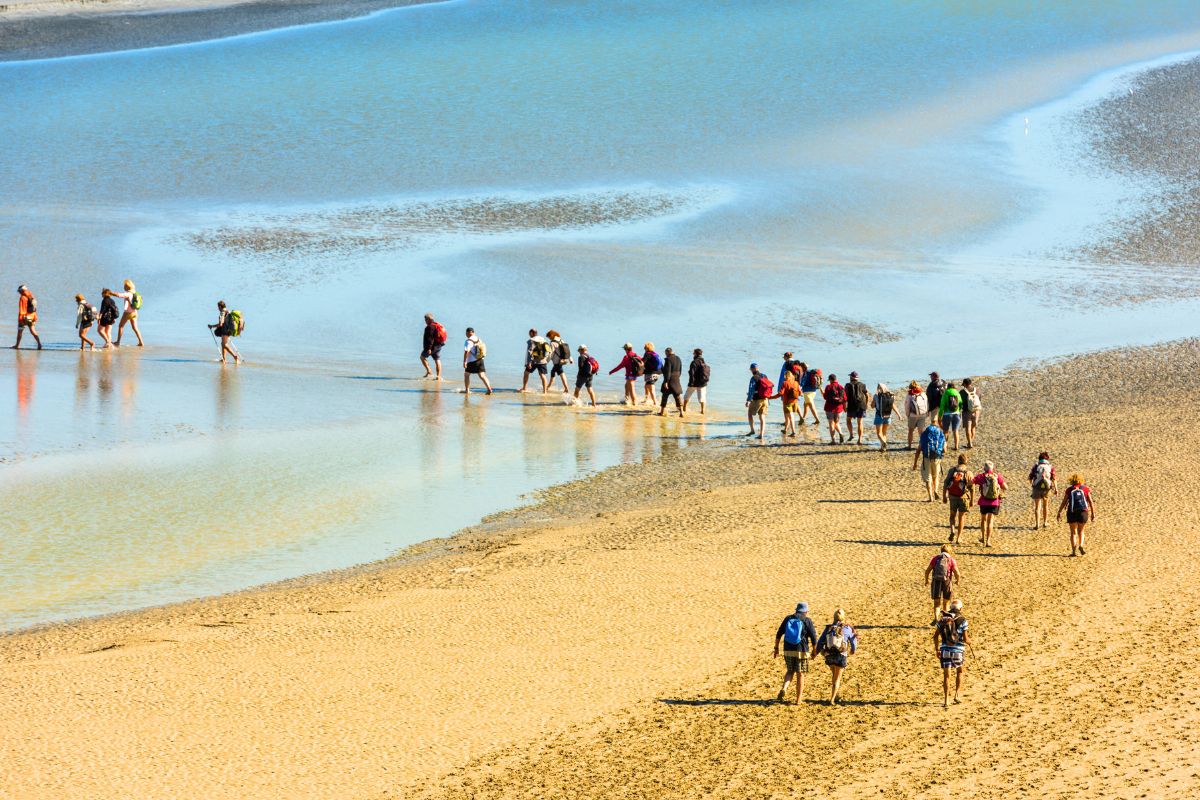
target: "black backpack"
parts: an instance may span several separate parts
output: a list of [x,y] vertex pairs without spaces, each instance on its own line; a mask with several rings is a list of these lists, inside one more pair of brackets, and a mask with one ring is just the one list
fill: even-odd
[[947,402],[946,406],[949,413],[956,413],[960,411],[959,394],[951,394],[947,396]]
[[949,647],[962,643],[959,638],[958,633],[959,622],[965,618],[951,614],[944,614],[939,621],[938,626],[939,637],[942,646]]
[[893,413],[894,407],[894,398],[890,393],[885,393],[880,395],[878,406],[878,410],[881,416],[888,417]]
[[569,361],[571,357],[570,345],[560,339],[558,346],[558,353],[561,361]]
[[88,304],[84,304],[82,309],[81,322],[84,327],[87,327],[93,325],[96,319],[97,313],[95,306]]
[[868,392],[866,386],[861,382],[856,381],[852,385],[853,398],[855,402],[855,406],[859,408],[865,408],[868,402]]

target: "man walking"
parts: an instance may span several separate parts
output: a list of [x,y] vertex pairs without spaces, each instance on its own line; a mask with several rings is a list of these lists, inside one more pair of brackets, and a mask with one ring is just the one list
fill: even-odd
[[[437,381],[442,381],[442,367],[440,359],[440,353],[448,338],[446,329],[438,322],[434,318],[432,314],[426,314],[424,318],[425,324],[422,349],[420,360],[425,371],[424,378],[434,376]],[[429,360],[433,361],[436,372],[430,368]]]
[[18,349],[25,329],[27,328],[35,340],[38,351],[42,349],[40,338],[36,330],[37,314],[37,299],[25,284],[18,287],[18,320],[16,340],[11,349]]
[[959,448],[959,432],[962,422],[962,396],[954,383],[950,382],[943,392],[940,400],[939,413],[942,429],[945,434],[953,433],[953,447],[956,452]]
[[470,394],[470,387],[471,375],[478,375],[485,387],[487,395],[493,395],[493,389],[486,375],[485,366],[486,346],[476,335],[473,328],[468,327],[465,332],[466,336],[463,359],[464,373],[464,389],[466,393]]
[[799,602],[795,609],[795,613],[785,618],[777,630],[774,647],[774,657],[778,658],[780,654],[780,640],[784,643],[783,656],[786,670],[782,686],[777,695],[776,702],[785,702],[785,697],[791,681],[795,679],[796,706],[801,704],[803,696],[805,677],[809,671],[809,658],[815,654],[817,639],[814,622],[807,617],[808,607],[807,602]]
[[750,429],[748,436],[755,435],[755,419],[758,423],[757,433],[760,441],[765,440],[765,417],[770,397],[774,391],[774,387],[771,381],[764,374],[759,371],[757,363],[752,363],[750,367],[751,377],[748,386],[746,404]]
[[945,436],[939,426],[931,422],[921,434],[917,451],[914,455],[913,471],[917,470],[919,465],[921,477],[927,491],[928,502],[932,502],[937,499],[936,486],[941,477],[942,463],[945,446]]
[[682,367],[681,359],[676,355],[671,347],[666,347],[662,370],[663,382],[661,397],[661,405],[659,415],[664,417],[667,404],[669,398],[673,397],[680,417],[684,416],[682,401],[683,390],[681,385]]
[[693,394],[697,395],[700,406],[700,415],[705,415],[707,387],[710,379],[710,369],[703,357],[703,350],[697,347],[693,352],[693,359],[689,366],[688,375],[688,384],[683,403],[683,415],[687,412],[689,402]]
[[953,700],[954,704],[959,704],[965,665],[965,649],[970,643],[967,618],[962,614],[962,601],[956,599],[950,605],[949,611],[941,616],[935,628],[933,638],[935,654],[938,658],[943,672],[944,709],[950,705],[950,669],[955,670],[955,686]]
[[578,405],[581,390],[586,389],[592,408],[596,408],[597,403],[592,384],[595,375],[599,368],[598,362],[589,353],[586,345],[579,345],[578,350],[578,370],[574,393],[574,400]]
[[946,611],[951,600],[953,592],[952,581],[955,585],[961,580],[950,544],[943,544],[939,553],[932,558],[925,571],[924,577],[925,583],[930,589],[930,595],[933,605],[933,620],[932,625],[936,625],[940,618],[940,614]]
[[929,374],[930,381],[926,388],[927,406],[932,417],[930,421],[936,423],[940,423],[939,413],[942,395],[946,387],[946,382],[940,378],[939,374],[936,371]]
[[967,455],[959,454],[957,461],[957,465],[947,473],[943,486],[943,503],[949,505],[949,523],[950,527],[949,542],[960,542],[966,514],[974,504],[974,491],[973,476],[967,467]]
[[859,380],[857,371],[851,371],[849,382],[845,385],[846,397],[846,413],[848,433],[852,442],[862,445],[863,421],[870,399],[870,394],[865,384]]
[[539,374],[542,390],[542,394],[546,394],[548,389],[547,378],[548,369],[547,365],[551,354],[551,347],[549,342],[543,337],[539,335],[537,329],[530,329],[527,342],[523,383],[520,392],[524,393],[528,391],[528,383],[530,375],[535,371]]

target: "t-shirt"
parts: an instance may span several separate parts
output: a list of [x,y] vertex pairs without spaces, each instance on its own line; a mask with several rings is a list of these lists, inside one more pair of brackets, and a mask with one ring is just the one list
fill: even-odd
[[[940,398],[939,414],[943,415],[955,413],[962,413],[962,399],[957,389],[953,388],[947,388]],[[957,407],[953,410],[950,409],[950,399],[954,397],[957,401]]]
[[[1090,507],[1090,489],[1085,485],[1080,484],[1077,488],[1081,488]],[[1065,496],[1068,498],[1067,507],[1068,511],[1070,508],[1070,500],[1069,502],[1070,492],[1077,486],[1073,486],[1068,488]]]
[[911,393],[907,394],[905,409],[906,416],[922,416],[928,412],[928,402],[925,394],[920,392],[915,394]]
[[986,481],[989,474],[996,475],[1000,488],[1004,491],[1007,487],[1004,478],[997,472],[991,473],[982,473],[978,474],[974,477],[973,482],[976,486],[980,487],[980,491],[976,493],[977,495],[977,504],[981,507],[994,508],[999,506],[1001,501],[1000,498],[990,500],[982,496],[982,488]]
[[946,386],[945,382],[940,379],[936,381],[931,381],[926,388],[926,394],[930,408],[936,408],[940,407],[941,398]]
[[794,646],[785,641],[785,650],[790,651],[794,649],[808,651],[816,645],[816,637],[815,626],[812,620],[806,616],[802,617],[795,614],[785,617],[778,627],[776,636],[777,640],[784,636],[789,620],[796,618],[802,619],[800,635],[800,642]]
[[562,351],[564,345],[561,338],[551,343],[551,350],[550,359],[553,364],[558,365],[570,362],[572,360],[569,348],[567,346],[565,356]]
[[784,404],[792,404],[798,402],[801,392],[799,384],[789,373],[788,378],[783,382],[776,397],[781,398]]
[[593,376],[593,373],[591,365],[591,356],[585,352],[581,356],[578,362],[578,379],[585,380]]
[[[848,646],[848,651],[851,655],[857,651],[857,635],[850,625],[842,623],[843,633],[846,639]],[[821,635],[822,644],[828,640],[834,628],[834,624],[829,624],[824,629]]]
[[480,340],[475,335],[465,340],[464,345],[464,352],[467,357],[467,363],[474,363],[477,359],[477,345]]

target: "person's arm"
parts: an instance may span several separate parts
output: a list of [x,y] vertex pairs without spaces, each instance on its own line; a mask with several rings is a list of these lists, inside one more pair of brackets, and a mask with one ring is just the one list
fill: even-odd
[[850,654],[853,655],[857,653],[858,637],[856,630],[851,626],[846,626],[849,631],[849,637],[848,637],[850,649]]
[[966,505],[968,509],[972,508],[975,502],[974,491],[975,487],[974,480],[974,476],[968,472],[965,476],[966,486]]
[[956,560],[952,559],[952,569],[953,579],[955,584],[959,584],[961,580],[961,574],[958,567]]
[[927,567],[924,574],[924,582],[927,587],[930,582],[930,577],[933,569],[934,563],[932,560]]
[[932,637],[933,645],[935,656],[940,656],[940,650],[941,628],[940,624],[935,626]]
[[624,369],[627,365],[630,357],[626,354],[619,364],[614,367],[608,374],[613,374],[620,370]]
[[1090,523],[1095,521],[1095,505],[1089,491],[1085,493],[1085,498],[1087,502]]
[[774,642],[774,650],[773,657],[779,657],[779,645],[785,631],[786,625],[786,618],[780,625],[777,631]]
[[1056,519],[1061,521],[1062,514],[1066,507],[1069,499],[1069,492],[1064,492],[1060,505],[1057,511]]

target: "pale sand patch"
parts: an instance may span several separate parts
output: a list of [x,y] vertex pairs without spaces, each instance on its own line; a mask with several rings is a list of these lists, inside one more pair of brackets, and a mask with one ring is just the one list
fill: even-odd
[[[550,518],[491,535],[467,534],[447,544],[448,553],[328,579],[0,639],[0,718],[7,720],[0,760],[0,796],[42,797],[730,796],[861,795],[951,797],[1186,795],[1196,790],[1200,714],[1193,666],[1200,648],[1190,630],[1200,602],[1190,541],[1198,516],[1191,486],[1198,435],[1190,419],[1200,352],[1192,342],[1147,350],[1093,355],[985,382],[982,439],[970,460],[995,459],[1014,485],[992,552],[962,547],[963,595],[978,641],[963,705],[943,712],[920,573],[944,536],[943,508],[923,504],[909,454],[813,445],[690,449],[645,465],[619,468],[558,492],[524,516]],[[843,708],[771,706],[781,668],[768,657],[775,626],[797,599],[808,599],[819,622],[842,604],[862,631],[863,652],[851,663]],[[1095,490],[1100,512],[1086,558],[1066,559],[1066,526],[1029,532],[1024,474],[1038,448],[1050,449],[1062,474],[1081,469]],[[808,698],[828,692],[828,671],[814,664]]]

